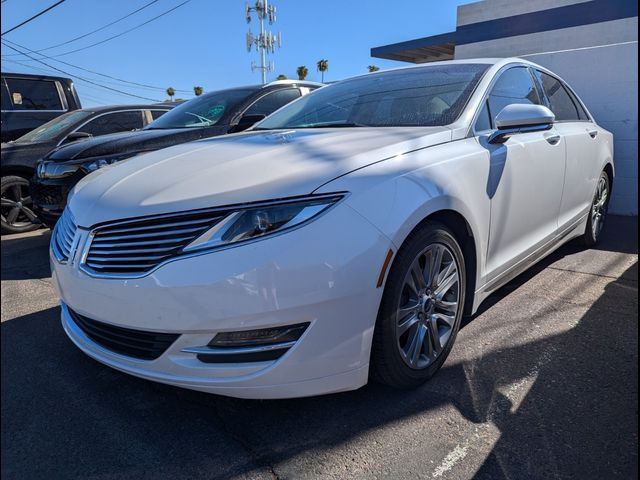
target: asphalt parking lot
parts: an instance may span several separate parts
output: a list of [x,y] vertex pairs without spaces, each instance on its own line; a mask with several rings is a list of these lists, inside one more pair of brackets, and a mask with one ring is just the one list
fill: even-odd
[[638,286],[637,218],[610,217],[599,249],[587,250],[572,242],[493,295],[474,318],[467,321],[446,364],[433,380],[416,391],[398,392],[374,384],[349,393],[285,401],[250,401],[219,397],[155,384],[118,373],[86,357],[64,336],[49,275],[47,230],[2,238],[2,478],[253,478],[257,479],[340,478],[471,478],[514,479],[537,478],[624,479],[637,478]]

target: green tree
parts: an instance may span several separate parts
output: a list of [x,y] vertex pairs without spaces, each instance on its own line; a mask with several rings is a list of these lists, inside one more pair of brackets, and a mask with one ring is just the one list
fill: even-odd
[[193,88],[195,96],[199,96],[202,95],[203,91],[203,87],[199,86],[194,86]]
[[308,69],[307,67],[303,65],[304,66],[299,66],[296,71],[299,80],[305,80],[307,75],[308,75]]
[[170,97],[170,101],[173,101],[173,98],[176,92],[174,88],[172,87],[168,87],[166,90],[167,95]]
[[322,59],[317,62],[317,70],[322,73],[321,74],[322,82],[324,82],[324,74],[329,68],[328,60],[324,59]]
[[375,72],[380,70],[380,68],[378,66],[374,65],[370,65],[367,67],[369,72]]
[[276,80],[287,80],[287,76],[283,74],[281,74],[277,76]]

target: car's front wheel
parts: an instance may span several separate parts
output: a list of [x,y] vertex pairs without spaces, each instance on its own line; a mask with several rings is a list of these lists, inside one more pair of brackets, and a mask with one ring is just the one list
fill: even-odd
[[388,276],[375,328],[371,360],[371,375],[373,379],[397,388],[409,388],[417,386],[432,377],[445,361],[455,340],[461,321],[465,297],[465,264],[462,251],[453,233],[441,223],[427,222],[411,233],[397,254]]
[[31,199],[29,193],[29,181],[23,177],[11,175],[1,177],[0,189],[1,197],[1,230],[3,234],[8,233],[19,233],[31,231],[40,227],[41,225],[36,215],[31,209]]

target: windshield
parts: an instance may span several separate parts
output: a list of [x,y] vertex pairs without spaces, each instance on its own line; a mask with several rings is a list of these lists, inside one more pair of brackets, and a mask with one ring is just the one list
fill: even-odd
[[483,64],[451,64],[398,70],[362,76],[324,87],[288,105],[258,124],[257,129],[273,129],[342,127],[438,126],[450,124],[458,118],[479,80],[489,65]]
[[176,107],[159,118],[150,124],[147,129],[193,128],[199,128],[214,125],[221,119],[226,112],[235,108],[241,103],[251,94],[256,91],[252,89],[231,89],[208,93],[188,101]]
[[14,141],[16,143],[43,142],[53,140],[60,134],[71,128],[81,121],[91,116],[93,112],[81,110],[77,110],[63,114],[20,137]]

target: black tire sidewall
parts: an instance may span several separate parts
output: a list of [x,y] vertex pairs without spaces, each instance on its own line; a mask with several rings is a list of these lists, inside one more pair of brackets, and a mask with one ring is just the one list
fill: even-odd
[[[388,275],[375,327],[371,363],[371,376],[375,380],[397,388],[411,388],[421,384],[433,376],[440,368],[448,356],[455,341],[462,317],[465,298],[466,276],[465,262],[462,250],[452,232],[445,226],[439,223],[428,222],[415,229],[405,241],[395,258]],[[458,266],[460,287],[459,308],[450,337],[440,356],[429,367],[419,370],[413,369],[404,362],[397,347],[396,330],[396,304],[401,293],[405,276],[412,262],[424,248],[433,243],[442,243],[452,251]]]

